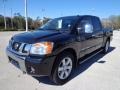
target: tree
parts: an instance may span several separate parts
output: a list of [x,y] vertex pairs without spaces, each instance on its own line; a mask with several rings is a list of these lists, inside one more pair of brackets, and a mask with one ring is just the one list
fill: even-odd
[[28,18],[28,29],[34,29],[33,24],[33,19],[29,17]]
[[50,19],[51,18],[44,17],[43,20],[43,24],[47,23]]
[[116,16],[114,15],[109,16],[108,18],[102,19],[103,26],[106,28],[111,28],[115,30],[118,29],[120,29],[120,15]]
[[[6,29],[17,29],[15,30],[21,29],[25,29],[25,17],[23,16],[19,13],[15,13],[13,18],[7,17],[6,16],[7,26],[8,28]],[[31,31],[31,29],[35,29],[40,27],[44,24],[48,22],[50,19],[50,18],[45,17],[42,19],[39,18],[41,17],[37,17],[34,21],[31,17],[28,17],[28,27]],[[0,29],[4,29],[4,16],[2,15],[0,15]],[[15,27],[12,27],[11,22],[13,22],[13,26]]]
[[0,27],[1,29],[4,28],[4,18],[1,14],[0,16]]
[[34,27],[35,29],[41,26],[42,24],[40,17],[37,17],[35,21],[34,19]]
[[20,29],[25,29],[25,19],[20,13],[16,13],[13,15],[15,15],[13,19],[13,24],[15,28]]

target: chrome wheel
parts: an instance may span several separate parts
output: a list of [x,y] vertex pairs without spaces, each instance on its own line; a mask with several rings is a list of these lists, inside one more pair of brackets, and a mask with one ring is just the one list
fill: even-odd
[[58,70],[58,77],[61,79],[65,79],[69,76],[71,72],[73,67],[73,63],[71,58],[70,57],[66,57],[62,59],[59,65]]

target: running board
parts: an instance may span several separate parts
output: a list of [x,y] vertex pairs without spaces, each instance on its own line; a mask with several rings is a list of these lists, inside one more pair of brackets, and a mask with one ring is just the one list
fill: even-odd
[[100,50],[98,51],[94,54],[93,54],[90,56],[84,59],[82,60],[84,61],[80,61],[79,64],[81,64],[85,62],[98,54],[104,50]]

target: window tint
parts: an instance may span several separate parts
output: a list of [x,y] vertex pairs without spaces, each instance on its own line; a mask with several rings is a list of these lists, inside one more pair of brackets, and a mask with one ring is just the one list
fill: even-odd
[[97,31],[101,30],[101,25],[100,21],[97,17],[93,17],[92,20],[93,26],[95,31]]

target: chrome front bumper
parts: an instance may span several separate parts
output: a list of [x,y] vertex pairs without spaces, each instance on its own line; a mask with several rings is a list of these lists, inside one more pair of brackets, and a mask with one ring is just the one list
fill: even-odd
[[17,55],[13,52],[11,50],[11,48],[10,50],[7,46],[6,51],[7,56],[17,62],[18,62],[20,70],[23,70],[21,71],[26,72],[25,59],[25,57]]
[[35,58],[32,57],[32,58],[27,55],[20,55],[16,53],[15,53],[8,47],[7,46],[6,53],[8,57],[10,62],[17,67],[22,71],[24,72],[22,73],[26,73],[33,76],[49,76],[51,73],[53,64],[56,57],[57,56],[48,57],[44,58],[40,57],[41,58],[37,58],[33,57]]

